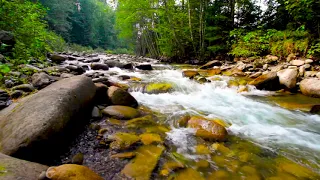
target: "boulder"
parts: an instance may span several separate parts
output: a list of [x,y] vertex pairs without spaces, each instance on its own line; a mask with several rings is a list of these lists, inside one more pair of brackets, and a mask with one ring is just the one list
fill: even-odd
[[45,87],[51,83],[52,82],[52,78],[50,76],[43,72],[39,73],[37,73],[33,74],[31,78],[32,82],[32,85],[38,89],[41,89]]
[[320,98],[320,79],[314,78],[310,79],[305,79],[300,82],[300,89],[302,93],[303,94],[309,96],[316,97]]
[[150,65],[152,64],[140,64],[136,66],[137,69],[144,70],[153,70],[152,66]]
[[109,70],[109,69],[108,65],[104,64],[96,63],[92,63],[91,65],[91,69],[94,70]]
[[304,76],[305,71],[305,67],[304,66],[300,66],[299,69],[299,76],[302,77]]
[[51,56],[50,54],[50,58],[52,62],[59,64],[66,60],[67,58],[67,57],[60,55],[56,54],[52,54]]
[[311,59],[306,59],[305,62],[307,64],[312,64],[314,61]]
[[301,60],[293,60],[289,63],[291,63],[291,65],[296,66],[301,66],[305,64],[305,61]]
[[114,141],[110,144],[110,148],[116,150],[124,150],[130,148],[130,146],[131,146],[139,141],[140,141],[140,137],[138,136],[134,133],[129,133],[119,132],[112,135],[108,136],[108,140]]
[[296,85],[297,78],[298,72],[296,69],[285,69],[283,70],[282,70],[278,72],[277,71],[277,75],[279,78],[280,84],[284,85],[288,88],[291,89],[295,87]]
[[109,103],[108,92],[108,88],[105,84],[101,83],[95,83],[96,88],[95,101],[96,104],[105,104]]
[[81,74],[85,73],[86,70],[81,66],[75,65],[69,65],[65,67],[70,70],[73,74],[77,75],[81,75]]
[[98,175],[87,167],[81,165],[71,164],[66,164],[56,167],[50,167],[47,171],[45,176],[51,180],[103,180],[103,178]]
[[47,166],[27,161],[14,158],[0,153],[0,179],[3,180],[24,180],[38,179],[38,178],[41,173],[42,172],[47,170],[48,168]]
[[[71,124],[74,132],[77,126],[81,126],[81,122],[86,121],[86,112],[89,111],[87,115],[90,116],[90,107],[96,91],[96,89],[90,78],[83,76],[76,76],[71,78],[61,80],[41,90],[37,93],[22,99],[14,105],[8,107],[0,115],[0,125],[1,129],[0,134],[0,151],[5,154],[30,159],[47,157],[49,152],[56,152],[65,138],[66,138],[66,134],[63,135],[65,129]],[[73,124],[76,120],[77,124]]]
[[111,68],[115,67],[119,67],[119,68],[123,66],[119,61],[113,60],[105,60],[104,63],[106,64]]
[[35,90],[36,89],[32,86],[34,85],[28,84],[23,84],[15,86],[11,89],[14,90],[21,90],[25,92],[31,92]]
[[108,96],[110,100],[113,105],[120,105],[134,107],[138,107],[138,103],[136,99],[128,92],[118,87],[112,86],[108,88]]
[[184,77],[193,78],[194,76],[201,75],[196,71],[190,70],[186,70],[182,72],[182,76]]
[[228,133],[224,127],[218,123],[212,120],[209,120],[202,117],[194,116],[190,118],[187,124],[187,127],[196,129],[196,136],[206,139],[210,140],[219,141],[224,141],[228,135]]
[[12,92],[10,96],[12,97],[10,98],[16,99],[21,97],[22,95],[23,97],[24,92],[20,90],[16,90]]
[[256,86],[257,89],[266,90],[280,90],[282,87],[280,83],[279,78],[277,75],[277,72],[269,72],[265,74],[264,74],[253,80],[249,82],[249,85],[253,85]]
[[138,110],[131,107],[125,106],[109,106],[102,110],[102,113],[109,116],[114,117],[117,119],[129,120],[130,119],[136,118],[140,116],[140,112]]
[[218,60],[215,60],[211,61],[200,67],[200,69],[207,69],[211,68],[215,66],[220,66],[223,64]]

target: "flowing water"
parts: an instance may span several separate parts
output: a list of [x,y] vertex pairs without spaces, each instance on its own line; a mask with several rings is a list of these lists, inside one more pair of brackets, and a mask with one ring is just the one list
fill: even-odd
[[[261,91],[250,87],[248,92],[238,93],[237,88],[228,86],[228,81],[234,77],[220,76],[211,77],[217,79],[209,83],[201,84],[182,76],[181,66],[153,64],[154,71],[132,71],[113,68],[109,70],[124,75],[134,76],[142,80],[138,83],[165,82],[173,85],[174,90],[168,93],[154,94],[148,94],[136,90],[131,93],[141,105],[145,106],[163,115],[163,123],[169,126],[171,130],[166,133],[166,140],[172,144],[171,148],[189,162],[189,166],[208,176],[214,171],[219,172],[216,177],[225,177],[232,180],[233,174],[251,174],[246,179],[258,177],[280,179],[318,179],[320,171],[320,116],[296,110],[289,110],[276,105],[270,97],[276,96],[275,92]],[[219,155],[200,155],[194,152],[198,144],[206,144],[211,147],[212,142],[204,142],[194,138],[192,129],[184,128],[177,128],[176,123],[177,119],[187,114],[204,116],[210,119],[215,118],[221,119],[230,125],[227,129],[231,136],[224,145]],[[320,99],[317,99],[291,95],[291,99],[298,102],[303,100],[320,104]],[[202,159],[210,164],[210,168],[201,165]],[[126,81],[121,81],[115,77],[111,80],[121,83],[129,83]]]

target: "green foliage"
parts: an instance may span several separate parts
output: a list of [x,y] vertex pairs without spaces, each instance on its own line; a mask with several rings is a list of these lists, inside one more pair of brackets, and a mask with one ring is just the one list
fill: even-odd
[[274,29],[270,29],[265,31],[263,30],[259,30],[245,33],[243,30],[237,30],[231,31],[230,36],[235,39],[231,42],[233,43],[231,52],[229,53],[237,57],[242,57],[259,56],[263,55],[270,54],[276,55],[281,57],[285,57],[292,53],[298,53],[303,56],[305,56],[307,52],[309,44],[310,38],[309,32],[305,31],[303,27],[302,27],[295,31],[288,31],[290,30],[282,31],[278,31]]
[[47,24],[43,19],[45,15],[45,12],[41,5],[39,4],[27,1],[13,0],[14,1],[3,0],[0,9],[0,29],[13,32],[16,42],[13,52],[13,58],[11,58],[11,63],[16,64],[26,63],[32,57],[44,60],[46,53],[53,50],[53,46],[56,46],[57,41],[63,44],[63,40],[53,33],[46,30]]
[[314,41],[314,43],[310,48],[308,51],[308,55],[314,56],[316,57],[320,57],[320,39],[316,39],[318,40]]

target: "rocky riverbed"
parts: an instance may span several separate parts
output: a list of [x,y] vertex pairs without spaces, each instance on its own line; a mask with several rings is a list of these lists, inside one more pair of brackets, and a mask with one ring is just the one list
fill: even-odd
[[[268,56],[263,59],[238,59],[234,62],[212,60],[204,65],[168,65],[153,59],[123,55],[109,55],[101,54],[81,55],[73,53],[51,55],[46,67],[38,63],[22,66],[24,73],[14,71],[7,77],[4,89],[0,91],[1,108],[5,108],[0,113],[0,153],[43,164],[38,164],[16,159],[3,155],[6,159],[5,163],[0,163],[0,179],[15,179],[19,178],[32,179],[91,179],[271,179],[319,179],[320,158],[319,135],[320,85],[319,62],[311,59],[300,59],[293,56],[284,61],[274,56]],[[31,168],[26,169],[27,173],[23,173],[19,170],[29,163]],[[15,168],[11,163],[24,162]]]

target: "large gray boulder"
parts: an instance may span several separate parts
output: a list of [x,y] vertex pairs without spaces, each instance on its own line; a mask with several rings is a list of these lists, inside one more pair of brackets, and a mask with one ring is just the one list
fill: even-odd
[[22,160],[11,157],[0,153],[0,179],[3,180],[32,180],[30,179],[37,180],[42,171],[46,171],[48,168],[47,166],[35,163]]
[[309,96],[316,97],[320,98],[320,79],[314,78],[310,79],[305,79],[300,82],[300,89],[303,94]]
[[284,85],[288,88],[291,89],[295,87],[296,85],[296,84],[298,73],[297,69],[285,69],[283,70],[282,70],[278,72],[277,71],[277,75],[279,78],[280,84]]
[[85,120],[86,110],[88,110],[89,117],[92,108],[91,104],[96,92],[96,88],[91,79],[85,76],[76,76],[70,78],[64,79],[52,84],[35,94],[22,99],[18,104],[9,107],[0,112],[0,152],[18,157],[22,157],[29,160],[41,156],[42,154],[47,156],[50,151],[57,151],[60,147],[62,143],[67,137],[64,130],[72,124],[72,128],[71,132],[75,131],[76,126]]

